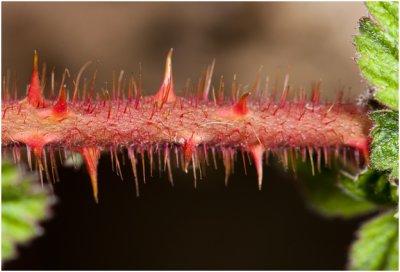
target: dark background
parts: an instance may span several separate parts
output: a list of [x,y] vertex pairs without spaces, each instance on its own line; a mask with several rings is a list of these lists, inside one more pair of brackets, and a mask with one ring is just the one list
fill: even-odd
[[[4,265],[5,269],[345,269],[349,246],[362,219],[326,219],[310,211],[301,197],[298,185],[290,173],[283,172],[279,166],[264,166],[264,188],[260,193],[257,188],[255,170],[251,167],[247,176],[243,174],[241,162],[236,163],[236,172],[230,179],[230,185],[225,189],[223,164],[219,159],[219,170],[207,169],[207,176],[194,191],[192,174],[185,174],[178,170],[174,171],[175,188],[171,188],[164,173],[161,178],[154,177],[146,184],[141,186],[141,198],[135,198],[133,179],[130,166],[123,167],[123,182],[111,170],[109,154],[102,154],[99,166],[99,191],[100,203],[96,205],[92,199],[89,178],[84,170],[60,169],[61,181],[54,186],[60,201],[53,208],[53,217],[42,224],[45,234],[20,248],[19,258]],[[21,95],[29,81],[33,50],[38,49],[41,61],[46,61],[49,67],[55,66],[58,79],[65,66],[69,68],[73,77],[86,60],[100,59],[102,64],[99,74],[98,85],[110,79],[113,70],[137,71],[137,62],[143,63],[143,85],[148,94],[152,93],[160,86],[165,55],[170,47],[174,48],[174,69],[175,83],[179,93],[188,77],[196,80],[205,64],[216,58],[215,80],[223,73],[228,82],[237,72],[239,81],[245,84],[251,83],[259,66],[264,65],[264,74],[290,72],[292,85],[299,87],[309,87],[312,80],[322,79],[324,97],[330,98],[341,84],[352,88],[350,98],[364,92],[357,67],[353,60],[352,35],[356,33],[357,19],[367,12],[361,3],[98,3],[6,3],[2,2],[2,68],[18,72],[18,86]]]
[[[258,269],[291,270],[298,269],[337,270],[345,268],[350,243],[355,238],[354,233],[364,218],[347,220],[324,218],[308,209],[300,194],[299,180],[294,180],[291,174],[283,172],[276,164],[264,167],[264,189],[259,193],[255,170],[247,164],[248,176],[244,175],[241,159],[235,165],[236,173],[230,178],[228,187],[224,187],[224,172],[222,161],[218,161],[218,171],[209,166],[206,178],[198,183],[198,188],[194,190],[192,173],[185,174],[179,170],[174,171],[175,186],[171,188],[165,172],[160,178],[147,178],[148,183],[140,185],[141,197],[135,198],[133,177],[130,166],[123,167],[123,182],[111,169],[110,156],[102,155],[99,166],[99,204],[94,204],[89,178],[83,169],[77,171],[72,168],[64,168],[60,174],[61,181],[55,184],[55,192],[59,199],[53,210],[53,217],[42,225],[45,231],[44,235],[34,240],[28,245],[20,247],[20,255],[18,259],[5,264],[4,269],[123,269],[127,270],[166,269]],[[153,176],[159,177],[157,170]]]

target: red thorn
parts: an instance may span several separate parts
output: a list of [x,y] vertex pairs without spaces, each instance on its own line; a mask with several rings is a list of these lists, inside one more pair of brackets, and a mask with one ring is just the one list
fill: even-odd
[[60,86],[59,95],[58,99],[55,105],[53,106],[52,111],[53,115],[54,115],[57,117],[63,117],[66,115],[67,111],[67,104],[65,91],[65,87],[64,83],[66,75],[70,76],[69,75],[69,73],[68,69],[65,69]]
[[192,157],[193,150],[195,146],[195,144],[193,140],[193,135],[187,142],[186,140],[183,146],[184,152],[185,163],[184,166],[184,170],[187,174],[188,171],[188,167],[191,161]]
[[46,133],[43,131],[39,131],[34,130],[30,131],[27,131],[19,133],[15,135],[13,135],[13,139],[16,141],[24,143],[27,145],[34,151],[35,155],[40,155],[42,150],[45,145],[53,142],[57,142],[61,137],[55,134],[50,133]]
[[173,49],[171,48],[167,56],[165,70],[164,79],[159,90],[153,97],[154,100],[157,101],[160,106],[161,106],[165,103],[171,103],[176,101],[176,96],[174,90],[173,78],[172,71],[172,55]]
[[258,144],[250,147],[250,151],[254,161],[258,177],[258,187],[260,191],[262,189],[263,169],[263,154],[265,150],[264,146],[260,144]]
[[53,113],[56,115],[62,115],[66,113],[67,111],[67,103],[65,94],[65,90],[64,86],[61,86],[59,95],[58,99],[56,103],[53,107]]
[[353,139],[349,141],[348,141],[344,143],[348,145],[360,151],[364,158],[366,165],[369,165],[370,160],[369,159],[369,140],[365,138],[361,138],[357,139]]
[[35,156],[38,161],[41,159],[42,152],[43,148],[43,145],[39,145],[35,146],[30,146],[31,150],[32,149]]
[[79,150],[79,151],[81,155],[82,155],[84,160],[91,179],[91,181],[93,193],[94,198],[96,203],[98,203],[98,189],[97,170],[98,162],[100,154],[100,149],[96,147],[84,147]]
[[35,49],[34,54],[33,70],[32,73],[31,80],[27,95],[28,102],[33,106],[38,107],[39,105],[43,105],[44,101],[44,100],[41,93],[41,89],[39,77],[38,64],[38,56],[36,51]]
[[247,107],[247,98],[251,93],[249,92],[245,92],[247,93],[244,93],[236,105],[234,105],[233,109],[234,113],[238,115],[245,116],[249,113],[249,109]]

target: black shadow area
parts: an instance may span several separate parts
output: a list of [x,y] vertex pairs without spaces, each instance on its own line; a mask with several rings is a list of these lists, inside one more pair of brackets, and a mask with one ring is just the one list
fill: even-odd
[[[224,187],[224,170],[222,162],[218,160],[219,170],[207,167],[207,177],[199,181],[197,189],[193,189],[193,172],[186,174],[178,170],[173,170],[175,186],[171,188],[165,172],[159,177],[158,169],[149,178],[149,165],[145,165],[148,175],[146,184],[141,183],[141,197],[135,197],[133,178],[129,161],[122,167],[123,181],[111,170],[110,156],[102,155],[99,165],[99,204],[94,203],[86,170],[60,169],[61,182],[55,184],[55,192],[59,199],[58,204],[53,207],[54,217],[43,223],[45,234],[35,239],[29,245],[19,246],[19,258],[2,265],[5,270],[45,270],[49,269],[60,270],[89,269],[102,270],[111,269],[115,270],[180,269],[212,269],[313,270],[340,270],[345,268],[349,246],[362,218],[348,220],[324,218],[308,210],[294,182],[288,174],[267,166],[264,167],[264,183],[262,191],[258,191],[254,167],[249,167],[247,176],[242,172],[243,166],[240,162],[235,164],[235,174],[229,178],[229,187]],[[138,169],[142,170],[139,162]]]

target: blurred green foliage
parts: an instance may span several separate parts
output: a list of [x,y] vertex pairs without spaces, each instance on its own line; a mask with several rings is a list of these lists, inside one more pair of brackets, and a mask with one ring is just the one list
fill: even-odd
[[2,160],[2,181],[1,179],[2,192],[2,261],[14,258],[17,252],[16,247],[17,245],[28,241],[42,232],[37,223],[49,215],[49,206],[54,199],[47,194],[47,190],[39,186],[32,176],[22,175],[16,166]]

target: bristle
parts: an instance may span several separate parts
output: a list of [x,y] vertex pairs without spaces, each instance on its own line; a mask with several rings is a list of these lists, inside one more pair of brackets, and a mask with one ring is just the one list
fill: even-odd
[[118,176],[119,176],[122,181],[123,179],[122,173],[119,160],[117,152],[117,147],[114,147],[113,150],[115,158],[116,172]]
[[165,153],[164,161],[164,165],[168,166],[167,167],[168,177],[169,181],[171,184],[171,186],[174,186],[174,183],[172,174],[170,158],[170,153],[168,145],[166,145],[165,148],[164,155]]
[[212,64],[207,67],[205,82],[203,93],[203,100],[207,101],[211,85],[211,82],[213,74],[215,63],[215,59],[213,59]]
[[150,162],[150,177],[153,177],[153,148],[151,145],[147,150],[148,155]]
[[218,168],[216,159],[215,148],[213,147],[210,149],[212,150],[212,154],[214,166],[215,170],[219,169]]
[[314,162],[313,157],[313,151],[312,147],[309,146],[308,148],[308,152],[310,160],[312,175],[315,176]]
[[2,96],[2,101],[8,100],[7,97],[8,96],[6,90],[7,90],[6,85],[6,78],[7,77],[3,76],[2,81],[2,90],[1,88]]
[[80,79],[82,75],[85,70],[92,62],[93,61],[88,61],[83,65],[79,71],[79,72],[76,77],[74,90],[73,92],[72,103],[74,103],[76,101],[78,93],[79,87],[79,85]]
[[158,146],[158,144],[156,148],[157,152],[158,162],[158,166],[159,178],[161,178],[162,167],[161,162],[161,150]]
[[46,81],[46,63],[44,62],[42,66],[42,72],[40,77],[41,83],[41,92],[44,93],[45,93]]
[[236,101],[237,95],[236,97],[237,87],[236,74],[234,74],[232,85],[232,102],[235,103]]
[[146,183],[146,176],[145,161],[145,156],[144,158],[145,154],[143,148],[141,151],[141,156],[142,170],[143,178],[143,182]]
[[124,74],[124,70],[121,70],[119,75],[117,89],[117,97],[118,103],[121,98],[121,92],[122,82]]
[[[194,181],[194,189],[198,188],[197,187],[197,180],[196,169],[196,165],[194,156],[194,152],[192,152],[191,159],[193,171]],[[186,170],[187,172],[187,169]]]
[[54,90],[55,78],[55,67],[53,67],[51,74],[51,83],[50,98],[52,101],[54,98],[54,92],[55,88]]
[[317,148],[317,169],[320,174],[321,172],[321,152],[320,148]]
[[228,183],[229,177],[231,173],[231,157],[227,148],[222,148],[223,161],[225,169],[225,186],[228,186]]
[[58,172],[56,160],[54,153],[55,152],[51,149],[49,153],[50,153],[50,160],[52,172],[52,180],[55,181],[59,181],[59,177]]
[[295,151],[293,147],[289,147],[289,154],[291,167],[294,174],[296,174],[296,163],[297,155],[296,157],[297,152]]
[[139,183],[138,178],[137,169],[136,165],[137,163],[133,148],[131,147],[129,147],[128,150],[128,156],[131,162],[131,164],[133,172],[135,182],[135,186],[136,196],[139,197]]
[[216,101],[218,105],[222,104],[224,101],[224,81],[223,76],[221,76],[218,89],[217,94],[217,96]]
[[90,87],[88,97],[88,102],[90,103],[94,93],[95,83],[97,75],[99,63],[97,63],[97,64],[94,71],[92,78],[91,86]]
[[243,166],[244,174],[247,175],[247,170],[245,158],[244,151],[242,148],[241,153]]
[[137,85],[137,90],[135,98],[135,103],[134,108],[137,110],[139,106],[139,102],[141,94],[141,86],[142,76],[142,72],[141,63],[139,63],[139,75]]
[[46,176],[46,178],[50,183],[50,184],[54,183],[54,180],[51,179],[49,169],[48,171],[47,157],[46,150],[43,149],[42,151],[43,165]]
[[32,158],[31,147],[28,145],[26,145],[27,155],[27,159],[29,168],[32,172]]
[[289,76],[288,73],[285,77],[284,84],[281,97],[279,104],[280,109],[281,108],[285,106],[287,99],[289,90],[288,85],[289,80]]
[[269,78],[270,77],[266,76],[264,88],[262,95],[260,99],[262,99],[260,100],[265,102],[263,103],[268,103],[269,101]]
[[258,70],[256,76],[256,78],[254,82],[250,92],[254,94],[254,97],[257,99],[261,97],[259,97],[260,87],[260,82],[261,74],[263,67],[262,65]]

